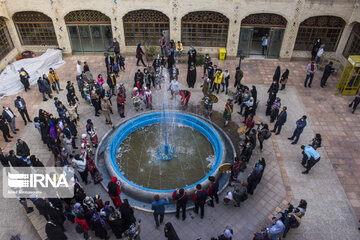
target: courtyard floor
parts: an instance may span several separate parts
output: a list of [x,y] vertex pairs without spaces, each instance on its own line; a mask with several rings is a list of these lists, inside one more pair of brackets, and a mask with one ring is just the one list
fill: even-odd
[[[167,214],[164,222],[171,221],[181,239],[209,239],[220,234],[227,225],[233,228],[235,235],[234,239],[249,239],[254,232],[270,223],[271,216],[289,203],[297,204],[301,198],[308,201],[308,209],[299,228],[290,231],[287,239],[358,239],[359,233],[357,219],[360,215],[360,156],[359,152],[360,132],[359,111],[352,115],[347,106],[353,98],[333,94],[340,74],[330,77],[328,81],[328,87],[324,89],[320,88],[319,83],[322,73],[317,72],[311,89],[302,87],[306,71],[306,62],[280,62],[276,60],[251,60],[245,59],[242,64],[244,75],[243,84],[256,86],[258,90],[259,106],[257,112],[256,121],[268,122],[269,118],[265,116],[266,91],[271,83],[276,66],[281,65],[282,72],[287,68],[291,71],[286,89],[278,94],[282,100],[282,104],[288,107],[288,119],[280,135],[272,136],[265,144],[263,152],[256,148],[246,172],[240,175],[245,179],[255,161],[262,156],[267,162],[264,177],[253,195],[238,208],[219,204],[214,208],[206,207],[203,221],[189,210],[188,217],[184,222],[177,220],[173,214]],[[37,236],[22,207],[16,200],[0,198],[0,211],[5,215],[0,221],[0,239],[9,239],[9,235],[20,234],[22,239],[37,239]],[[100,56],[73,56],[65,58],[66,64],[57,70],[63,89],[68,80],[75,82],[76,60],[87,61],[94,76],[100,73],[105,76],[104,58]],[[53,156],[42,143],[39,134],[31,123],[25,127],[19,115],[16,126],[21,130],[16,136],[26,140],[32,153],[49,166],[53,165]],[[307,176],[300,173],[304,170],[300,164],[301,156],[300,145],[310,143],[316,132],[323,136],[323,147],[319,149],[321,160]],[[27,104],[30,117],[35,117],[40,107],[58,116],[52,99],[44,103],[36,85],[30,91],[21,93]],[[96,118],[92,107],[82,99],[79,108],[81,119],[78,129],[80,135],[84,130],[87,118],[93,119],[100,138],[110,129],[102,115]],[[156,230],[152,214],[135,211],[135,217],[142,220],[141,239],[165,239],[162,229]],[[203,107],[200,102],[202,95],[200,86],[203,67],[197,69],[197,81],[190,100],[191,110],[199,114],[203,114]],[[126,72],[119,75],[118,82],[124,83],[129,93],[132,87],[134,74],[137,69],[134,57],[127,57],[126,62]],[[309,117],[308,123],[297,145],[291,145],[288,139],[294,130],[296,120],[305,114]],[[217,62],[214,58],[214,63],[231,73],[230,85],[233,85],[235,68],[238,62],[234,61]],[[104,189],[100,185],[92,185],[84,186],[88,195],[100,194],[107,199]],[[179,80],[182,88],[187,90],[186,77],[186,65],[179,64]],[[214,111],[221,114],[228,96],[220,92],[219,103],[214,104]],[[75,232],[75,227],[67,222],[66,233],[69,239],[78,239],[82,237]],[[235,105],[232,124],[242,125],[240,116],[236,113],[240,108]],[[14,110],[13,104],[14,96],[1,99],[1,105],[8,105]],[[131,105],[128,97],[126,112],[127,117],[136,113]],[[6,145],[1,139],[1,147],[8,151],[14,147],[14,141]],[[114,115],[111,116],[114,123],[121,121],[113,105]],[[61,101],[66,102],[66,90],[57,95]],[[235,127],[224,129],[230,135]],[[239,142],[232,142],[237,149]],[[214,121],[221,127],[223,123]],[[231,190],[229,186],[224,192]],[[156,109],[161,107],[155,104]]]

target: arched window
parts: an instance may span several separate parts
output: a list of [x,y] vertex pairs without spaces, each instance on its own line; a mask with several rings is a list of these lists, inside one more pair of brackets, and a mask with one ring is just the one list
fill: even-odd
[[356,23],[353,27],[349,38],[343,52],[344,57],[348,58],[351,55],[360,55],[360,23]]
[[109,17],[102,13],[98,11],[90,10],[81,10],[79,11],[73,11],[67,14],[64,19],[67,27],[70,39],[71,46],[73,54],[102,54],[106,51],[112,48],[112,32],[111,21]]
[[322,43],[325,44],[324,51],[335,51],[336,49],[344,27],[345,26],[345,22],[342,18],[338,17],[330,16],[318,16],[312,17],[307,19],[300,24],[297,36],[295,45],[294,50],[311,50],[314,42],[316,39],[320,38]]
[[3,18],[0,18],[0,59],[3,59],[14,47],[5,22]]
[[182,39],[183,45],[203,46],[204,47],[226,47],[228,31],[229,23],[229,19],[225,16],[221,14],[216,12],[206,11],[201,11],[197,12],[192,12],[186,15],[182,19]]
[[287,23],[286,19],[280,15],[269,13],[260,13],[256,14],[252,14],[246,17],[241,21],[241,25],[242,27],[246,26],[259,27],[272,27],[285,28]]
[[169,18],[164,14],[158,11],[152,10],[138,10],[136,11],[132,11],[128,13],[123,17],[123,21],[125,38],[125,44],[128,46],[135,46],[139,43],[146,45],[157,45],[158,41],[163,30],[169,30]]
[[26,11],[28,12],[18,12],[13,15],[13,20],[16,26],[19,37],[22,45],[58,45],[54,28],[52,22],[51,18],[42,13],[38,12]]

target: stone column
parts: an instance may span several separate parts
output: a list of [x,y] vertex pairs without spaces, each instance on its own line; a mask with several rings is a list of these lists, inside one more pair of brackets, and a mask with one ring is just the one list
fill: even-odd
[[284,35],[282,45],[280,52],[280,58],[281,60],[290,61],[290,60],[292,56],[297,35],[300,23],[299,20],[300,15],[303,9],[304,3],[303,4],[304,1],[299,0],[295,2],[295,7],[293,17],[290,17],[291,21],[286,23],[287,24]]
[[336,57],[343,63],[345,63],[346,62],[345,58],[342,54],[350,36],[352,29],[354,25],[355,24],[347,24],[343,30],[340,40],[339,39],[338,45],[336,51]]
[[182,2],[178,0],[171,0],[169,8],[170,6],[172,9],[171,15],[169,16],[170,20],[169,28],[170,32],[170,39],[173,39],[175,42],[180,41],[181,41],[181,18],[179,12],[179,4]]

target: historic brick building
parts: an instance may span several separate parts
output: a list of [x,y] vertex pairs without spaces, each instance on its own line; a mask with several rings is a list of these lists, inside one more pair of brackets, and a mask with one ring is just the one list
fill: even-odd
[[133,54],[137,44],[150,45],[157,45],[159,36],[163,31],[170,39],[181,40],[186,48],[191,45],[196,46],[203,53],[217,54],[219,48],[226,48],[228,58],[234,58],[241,54],[246,56],[261,54],[261,38],[267,33],[269,37],[269,43],[265,58],[279,58],[285,60],[308,57],[315,38],[321,38],[325,46],[326,55],[337,58],[343,62],[350,54],[360,54],[360,9],[354,0],[191,0],[76,0],[0,0],[0,69],[4,66],[22,51],[29,50],[36,52],[43,52],[48,48],[60,47],[65,54],[102,54],[109,48],[113,37],[119,39],[122,54]]

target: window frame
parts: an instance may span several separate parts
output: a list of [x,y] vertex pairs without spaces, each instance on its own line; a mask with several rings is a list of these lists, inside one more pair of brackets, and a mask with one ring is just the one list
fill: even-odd
[[[143,42],[143,39],[146,39],[153,38],[153,42],[148,45],[153,45],[157,46],[158,44],[157,42],[163,30],[169,30],[170,32],[170,22],[153,22],[155,21],[147,22],[142,21],[138,22],[127,21],[125,22],[123,21],[125,44],[127,46],[137,46],[138,43],[142,43],[140,44],[145,45],[149,44],[147,42]],[[152,33],[153,36],[144,38],[144,31],[141,31],[141,29],[151,29],[153,30],[149,33]],[[126,31],[126,25],[128,24],[130,25],[136,24],[136,28],[133,28],[133,26],[131,26],[131,29],[137,29],[137,31],[127,32]],[[138,34],[137,41],[135,36],[130,44],[127,39],[127,38],[129,33],[134,35]],[[151,24],[152,26],[153,27],[149,28],[140,27],[141,24]],[[161,30],[161,25],[165,25],[164,26],[165,29]],[[156,24],[158,24],[160,28],[156,28]],[[157,33],[161,33],[158,36]]]
[[13,43],[9,32],[7,28],[6,22],[2,19],[0,21],[0,60],[4,59],[14,48],[14,44]]

